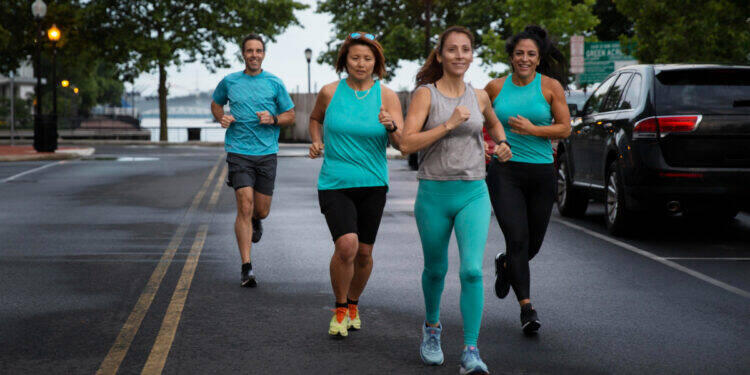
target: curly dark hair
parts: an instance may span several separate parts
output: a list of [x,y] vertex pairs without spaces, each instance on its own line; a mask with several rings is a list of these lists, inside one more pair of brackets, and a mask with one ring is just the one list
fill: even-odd
[[511,58],[516,46],[520,40],[527,39],[534,41],[539,50],[540,62],[536,69],[537,72],[558,80],[563,87],[567,87],[568,77],[568,72],[567,61],[561,51],[557,49],[554,41],[548,37],[547,31],[542,27],[535,25],[527,25],[523,31],[514,35],[506,41],[506,52]]

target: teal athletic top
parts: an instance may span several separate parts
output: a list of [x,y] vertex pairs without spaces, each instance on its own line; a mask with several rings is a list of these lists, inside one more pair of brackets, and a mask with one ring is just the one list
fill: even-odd
[[274,75],[263,70],[260,74],[253,76],[246,74],[242,71],[233,73],[224,77],[213,92],[213,101],[222,106],[229,102],[231,113],[237,120],[230,125],[225,134],[225,151],[245,155],[266,155],[278,153],[278,142],[280,127],[266,124],[260,124],[256,112],[268,111],[275,116],[292,109],[294,105],[282,81]]
[[509,161],[542,164],[553,163],[553,150],[549,139],[530,135],[523,135],[512,132],[508,122],[508,118],[520,115],[526,118],[533,124],[539,126],[549,126],[552,121],[550,106],[543,95],[541,85],[541,74],[537,72],[534,79],[530,84],[523,86],[518,86],[513,83],[511,74],[506,78],[501,91],[494,100],[493,107],[498,118],[502,122],[508,142],[511,146],[513,156]]
[[362,187],[388,186],[388,174],[386,152],[388,136],[384,126],[379,121],[378,116],[381,106],[381,87],[378,79],[368,91],[356,91],[349,87],[345,79],[341,79],[326,110],[323,124],[324,138],[324,159],[318,179],[318,190],[329,190]]

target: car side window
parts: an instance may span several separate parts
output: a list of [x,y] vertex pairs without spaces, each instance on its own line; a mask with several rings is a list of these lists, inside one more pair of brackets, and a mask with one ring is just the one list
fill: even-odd
[[589,115],[598,113],[601,105],[614,81],[617,76],[611,76],[600,85],[594,92],[591,96],[586,103],[584,107],[584,115]]
[[619,109],[625,110],[634,108],[638,106],[642,89],[641,86],[642,79],[640,74],[634,74],[629,84],[625,95],[622,101],[619,106]]
[[620,74],[607,95],[600,108],[600,112],[606,112],[613,111],[618,109],[618,105],[627,85],[632,73],[625,72],[625,73]]

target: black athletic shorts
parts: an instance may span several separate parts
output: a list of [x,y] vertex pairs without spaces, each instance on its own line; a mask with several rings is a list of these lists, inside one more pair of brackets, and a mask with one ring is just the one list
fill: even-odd
[[376,187],[366,187],[329,190],[318,190],[320,208],[325,217],[334,242],[341,236],[348,233],[357,233],[359,242],[367,244],[374,244],[386,201],[387,186],[382,186]]
[[226,182],[228,186],[233,187],[235,191],[244,187],[253,187],[254,190],[260,193],[271,196],[273,192],[276,174],[277,160],[277,155],[275,154],[256,156],[238,154],[229,152],[227,155],[226,160],[228,164],[228,174]]

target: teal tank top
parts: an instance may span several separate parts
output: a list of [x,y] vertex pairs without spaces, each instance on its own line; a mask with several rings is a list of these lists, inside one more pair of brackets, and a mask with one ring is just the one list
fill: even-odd
[[318,180],[318,190],[329,190],[360,187],[388,186],[388,174],[386,152],[388,136],[384,126],[378,120],[381,104],[381,83],[377,79],[369,91],[354,91],[343,78],[339,83],[333,96],[326,110],[323,124],[324,158]]
[[534,79],[530,84],[523,86],[518,86],[513,83],[510,73],[506,79],[500,92],[493,102],[493,107],[498,118],[502,123],[513,154],[511,161],[540,164],[553,163],[553,150],[549,139],[530,135],[522,135],[512,132],[508,122],[508,118],[520,115],[526,118],[533,124],[539,126],[549,126],[552,121],[550,106],[543,95],[541,84],[541,74],[537,72]]

